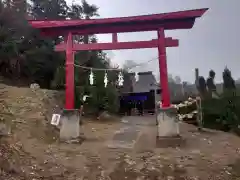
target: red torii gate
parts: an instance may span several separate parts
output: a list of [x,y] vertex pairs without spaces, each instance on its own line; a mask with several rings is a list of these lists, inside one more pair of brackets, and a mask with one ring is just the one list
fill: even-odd
[[[170,97],[168,85],[167,65],[166,58],[166,47],[174,47],[178,46],[178,40],[170,38],[165,38],[165,30],[182,29],[191,29],[195,23],[195,19],[200,17],[209,9],[203,9],[191,10],[167,13],[148,15],[128,17],[99,19],[81,20],[28,20],[31,26],[40,30],[43,35],[48,36],[65,36],[65,43],[55,46],[56,51],[66,51],[66,96],[65,109],[69,110],[74,109],[74,51],[81,50],[103,50],[126,49],[153,48],[158,48],[159,56],[159,64],[160,78],[162,93],[162,107],[170,107]],[[158,38],[150,41],[124,42],[118,42],[117,33],[128,32],[139,32],[142,31],[157,31]],[[74,44],[72,37],[74,35],[104,34],[112,32],[112,43]]]

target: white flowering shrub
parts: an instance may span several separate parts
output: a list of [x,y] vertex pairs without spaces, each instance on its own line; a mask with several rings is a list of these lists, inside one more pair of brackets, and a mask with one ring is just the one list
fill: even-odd
[[[196,120],[196,117],[198,113],[197,107],[197,103],[196,105],[198,99],[196,97],[196,99],[189,97],[187,100],[181,103],[177,104],[172,104],[171,106],[177,109],[177,113],[178,113],[177,115],[180,121]],[[161,102],[157,102],[157,105],[161,107],[162,103]]]

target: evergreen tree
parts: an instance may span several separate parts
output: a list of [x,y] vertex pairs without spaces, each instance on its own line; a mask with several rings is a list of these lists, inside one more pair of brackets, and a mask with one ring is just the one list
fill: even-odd
[[224,69],[223,76],[223,86],[224,90],[232,90],[236,88],[234,79],[232,77],[231,72],[227,67]]
[[207,80],[207,87],[209,92],[216,91],[216,86],[214,82],[215,74],[216,73],[212,70],[209,71],[209,76]]
[[207,91],[206,86],[206,82],[204,77],[203,76],[199,76],[198,82],[199,80],[198,85],[198,87],[197,88],[199,93],[202,99],[203,98],[206,96]]
[[[69,8],[65,0],[31,0],[28,5],[27,1],[7,0],[3,2],[0,1],[0,75],[1,75],[9,79],[15,84],[14,79],[18,82],[23,82],[27,84],[34,82],[39,83],[41,88],[51,88],[52,86],[56,88],[65,88],[65,54],[54,52],[54,46],[63,40],[61,37],[51,38],[47,38],[40,35],[38,30],[31,28],[28,24],[26,17],[30,17],[33,19],[54,19],[58,20],[63,19],[89,19],[97,15],[98,8],[94,5],[89,4],[84,0],[80,5],[75,4]],[[83,89],[91,89],[92,95],[96,94],[95,98],[98,104],[106,103],[106,99],[108,98],[106,107],[113,107],[114,98],[117,97],[115,86],[111,86],[111,84],[116,78],[116,72],[109,73],[110,84],[107,89],[103,87],[103,80],[104,72],[96,72],[97,82],[94,87],[89,87],[88,76],[90,72],[77,67],[75,70],[75,85],[82,87],[81,93],[84,93]],[[106,54],[100,51],[78,52],[75,55],[75,63],[91,67],[106,68],[110,67],[109,59],[107,58]],[[98,41],[95,35],[91,35],[89,36],[78,36],[74,39],[85,43],[94,43]]]
[[69,8],[65,0],[40,0],[42,1],[36,0],[31,0],[32,4],[31,13],[32,11],[32,17],[35,19],[44,19],[53,20],[66,19],[68,14],[68,10]]

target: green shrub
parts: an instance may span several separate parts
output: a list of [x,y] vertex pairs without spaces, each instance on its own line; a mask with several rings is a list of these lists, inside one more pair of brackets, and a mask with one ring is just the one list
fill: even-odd
[[209,98],[202,101],[202,105],[203,119],[204,127],[217,129],[227,131],[231,130],[237,132],[240,124],[240,112],[237,110],[240,109],[240,96],[236,96],[236,94],[232,91],[228,91],[221,95],[219,99]]

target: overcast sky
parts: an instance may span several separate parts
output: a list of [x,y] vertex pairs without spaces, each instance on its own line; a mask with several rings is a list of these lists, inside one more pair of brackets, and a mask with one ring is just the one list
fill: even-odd
[[[179,75],[182,80],[193,82],[194,80],[194,68],[199,68],[200,74],[206,77],[208,76],[208,72],[211,68],[215,70],[216,74],[216,82],[222,81],[222,71],[226,65],[231,70],[234,77],[236,79],[240,78],[240,19],[239,21],[240,15],[240,0],[88,0],[89,3],[97,5],[99,9],[100,18],[126,16],[142,15],[147,14],[169,12],[200,8],[209,8],[209,11],[201,18],[197,19],[193,28],[189,30],[181,30],[167,31],[166,34],[169,37],[178,38],[179,40],[180,46],[176,48],[168,48],[167,52],[168,72],[174,76]],[[156,49],[143,49],[141,50],[121,50],[108,52],[113,62],[122,65],[127,60],[132,60],[138,63],[145,62],[152,58],[157,57],[158,54]],[[119,35],[119,41],[142,40],[149,40],[157,37],[155,32],[145,32],[141,33],[125,33]],[[136,72],[141,71],[146,71],[151,70],[158,74],[158,63],[156,59],[148,65],[135,70]],[[100,35],[98,37],[100,42],[106,42],[111,41],[111,35]],[[79,1],[75,0],[76,4]]]

